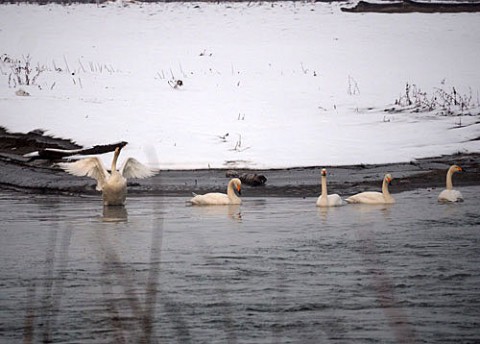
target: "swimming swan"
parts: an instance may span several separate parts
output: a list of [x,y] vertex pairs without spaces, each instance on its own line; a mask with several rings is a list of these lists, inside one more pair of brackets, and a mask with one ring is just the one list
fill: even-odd
[[316,204],[319,207],[325,207],[340,206],[344,203],[343,202],[341,198],[338,194],[334,194],[328,195],[327,188],[327,173],[326,169],[322,169],[321,174],[321,194],[318,198]]
[[455,172],[461,172],[462,170],[461,166],[456,165],[452,165],[448,170],[446,178],[446,189],[441,192],[438,197],[438,201],[441,202],[452,202],[463,201],[463,196],[460,191],[456,190],[453,189],[452,176]]
[[346,202],[351,203],[378,204],[390,204],[395,203],[395,199],[390,195],[388,188],[388,184],[392,181],[392,177],[389,173],[384,176],[382,187],[382,192],[373,192],[371,191],[367,192],[363,192],[352,196],[346,199]]
[[241,192],[241,182],[239,178],[234,178],[229,181],[227,189],[227,194],[219,193],[209,193],[202,195],[196,195],[194,192],[194,196],[189,202],[193,205],[226,205],[241,204],[241,199],[237,196],[236,191],[240,196]]
[[115,150],[110,174],[106,169],[101,160],[97,157],[85,158],[72,163],[59,163],[58,165],[70,174],[77,176],[87,176],[97,180],[96,190],[102,191],[103,203],[106,206],[124,205],[126,199],[127,189],[127,182],[126,178],[136,178],[140,179],[153,176],[157,171],[150,169],[135,159],[130,157],[124,162],[119,171],[116,168],[117,161],[121,148],[117,147]]

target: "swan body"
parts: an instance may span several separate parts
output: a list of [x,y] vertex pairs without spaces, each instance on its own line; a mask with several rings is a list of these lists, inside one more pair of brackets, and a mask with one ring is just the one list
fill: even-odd
[[326,169],[322,169],[321,174],[321,194],[318,198],[316,204],[319,207],[328,207],[339,206],[343,205],[343,202],[341,198],[338,194],[334,194],[328,195],[327,186],[327,173]]
[[111,172],[108,172],[101,160],[97,157],[85,158],[72,163],[63,163],[57,164],[67,172],[76,176],[89,176],[97,181],[96,191],[102,191],[103,205],[108,206],[125,205],[127,190],[127,178],[136,178],[140,179],[153,176],[157,171],[150,169],[135,159],[130,157],[124,162],[119,171],[116,168],[118,157],[120,153],[120,148],[116,147],[111,167]]
[[239,178],[234,178],[229,181],[227,188],[227,194],[221,193],[209,193],[202,195],[196,195],[195,193],[193,198],[191,198],[189,202],[193,205],[236,205],[241,204],[241,200],[236,193],[241,194],[241,182]]
[[453,189],[452,177],[455,172],[462,172],[462,168],[457,165],[453,165],[448,169],[446,179],[446,189],[441,192],[438,197],[438,201],[441,202],[459,202],[463,201],[463,196],[460,191]]
[[370,191],[364,192],[351,196],[345,200],[346,202],[351,203],[376,204],[391,204],[395,203],[395,199],[393,198],[389,192],[388,187],[392,179],[392,177],[389,173],[384,176],[382,187],[382,192],[378,192]]

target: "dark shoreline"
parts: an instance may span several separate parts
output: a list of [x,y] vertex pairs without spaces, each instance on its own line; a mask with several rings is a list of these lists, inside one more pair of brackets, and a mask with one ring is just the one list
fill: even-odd
[[471,13],[480,11],[480,2],[476,1],[441,1],[431,2],[407,0],[387,1],[379,2],[359,1],[354,7],[341,7],[342,12],[357,13],[459,13],[464,12]]
[[[350,7],[341,7],[341,11],[352,13],[454,13],[469,12],[471,13],[480,11],[480,2],[477,0],[443,0],[431,2],[426,1],[406,0],[386,0],[379,2],[362,1],[363,0]],[[225,4],[232,3],[245,3],[249,5],[259,3],[269,3],[271,4],[283,2],[285,0],[265,0],[261,1],[239,0],[228,0],[224,1],[212,0],[186,0],[182,1],[174,0],[133,0],[122,3],[122,6],[127,7],[131,4],[172,3],[195,4],[195,7],[199,7],[203,3]],[[65,6],[89,4],[95,4],[100,7],[106,7],[112,0],[0,0],[0,4],[32,4],[42,6],[51,4],[55,4]],[[346,2],[343,0],[315,0],[316,3],[341,3]],[[292,2],[303,2],[300,0],[289,0]]]
[[[255,170],[254,173],[266,175],[267,181],[265,185],[256,187],[244,186],[243,197],[260,197],[265,196],[282,197],[314,197],[320,194],[320,170],[324,167],[328,169],[329,175],[328,180],[329,192],[347,195],[366,190],[379,190],[384,173],[391,173],[395,179],[389,190],[394,193],[422,188],[444,188],[446,171],[451,164],[459,164],[466,172],[454,176],[454,186],[480,185],[480,152],[476,153],[458,154],[421,159],[404,163],[364,165],[304,167],[284,169]],[[16,190],[25,193],[91,195],[100,195],[95,189],[95,180],[86,177],[80,178],[66,173],[54,166],[55,161],[38,159],[34,160],[26,159],[23,155],[43,148],[74,149],[82,148],[72,141],[43,135],[41,131],[26,133],[11,133],[0,127],[0,190]],[[202,169],[200,170],[162,170],[155,176],[150,179],[129,181],[129,194],[134,195],[191,196],[191,192],[224,191],[228,180],[225,174],[228,169]],[[239,172],[248,172],[248,170],[239,170]]]

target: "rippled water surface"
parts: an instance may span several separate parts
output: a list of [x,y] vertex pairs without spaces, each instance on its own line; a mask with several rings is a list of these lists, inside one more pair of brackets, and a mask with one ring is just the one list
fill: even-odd
[[395,195],[398,202],[390,207],[352,205],[326,210],[316,209],[314,198],[246,198],[240,207],[192,207],[185,204],[187,198],[165,197],[130,197],[125,208],[102,209],[100,197],[74,197],[0,192],[0,285],[0,341],[7,343],[69,342],[88,343],[319,343],[480,342],[480,186],[461,189],[466,199],[464,203],[441,205],[436,202],[437,191],[419,190]]

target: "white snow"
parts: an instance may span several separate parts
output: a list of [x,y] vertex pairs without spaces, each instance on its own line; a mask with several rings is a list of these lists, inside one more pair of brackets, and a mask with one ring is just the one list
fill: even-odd
[[[182,3],[82,5],[0,5],[0,94],[0,124],[12,131],[27,132],[40,127],[55,136],[70,138],[84,146],[129,141],[122,156],[132,156],[152,166],[164,169],[235,167],[268,168],[397,162],[459,152],[478,152],[480,132],[479,116],[480,68],[480,14],[357,14],[340,12],[340,4],[279,2],[275,3]],[[460,96],[471,95],[469,112],[475,115],[443,116],[436,113],[385,112],[405,91],[405,83],[413,84],[431,96],[438,87],[450,93],[454,86]],[[32,66],[44,69],[31,86],[19,85],[12,80],[12,63],[5,58],[18,59],[23,66],[28,55]],[[184,85],[176,90],[168,84],[173,78],[182,80]],[[30,96],[15,95],[19,88],[29,92]],[[103,156],[108,163],[111,154]]]

